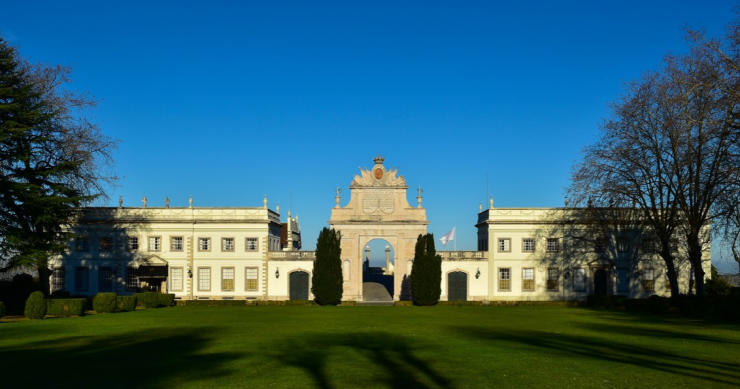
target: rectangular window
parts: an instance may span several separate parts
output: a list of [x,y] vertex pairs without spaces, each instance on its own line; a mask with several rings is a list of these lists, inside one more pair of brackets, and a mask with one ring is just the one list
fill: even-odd
[[246,238],[245,243],[246,251],[258,251],[258,238]]
[[111,251],[113,248],[113,239],[110,237],[102,237],[100,238],[99,239],[99,251]]
[[198,250],[201,251],[210,251],[211,247],[210,243],[212,239],[208,238],[199,238],[198,241]]
[[226,268],[222,268],[222,280],[221,284],[222,288],[222,291],[234,291],[234,267],[228,267]]
[[560,248],[560,242],[558,238],[548,238],[547,241],[547,246],[546,248],[547,252],[559,252]]
[[559,269],[555,268],[549,268],[548,271],[547,286],[547,290],[550,291],[557,291],[559,288]]
[[172,291],[183,291],[183,285],[184,269],[181,267],[172,267],[170,270],[171,274],[170,275],[170,287]]
[[646,234],[642,236],[641,243],[641,250],[645,253],[649,254],[653,254],[657,252],[656,247],[656,240],[654,236],[647,234]]
[[511,250],[511,239],[507,238],[500,238],[498,241],[498,251],[501,252],[510,252]]
[[511,291],[511,268],[499,268],[499,291]]
[[210,291],[211,287],[211,268],[198,268],[198,291]]
[[526,238],[522,239],[522,251],[525,252],[534,252],[535,248],[535,240],[532,238]]
[[160,251],[161,249],[161,237],[149,237],[149,246],[148,250],[151,251]]
[[139,238],[135,236],[131,236],[127,237],[127,250],[130,251],[137,251],[139,248]]
[[653,291],[654,289],[654,270],[650,269],[646,269],[648,270],[643,270],[642,275],[642,287],[643,291]]
[[618,270],[617,268],[618,278],[618,282],[617,289],[618,287],[618,292],[628,292],[630,288],[629,287],[629,269],[625,268],[619,268]]
[[88,238],[83,236],[77,236],[75,240],[75,251],[80,252],[84,252],[88,251]]
[[620,237],[618,238],[617,239],[617,251],[620,253],[625,253],[629,251],[630,250],[629,239],[626,237]]
[[578,268],[574,269],[574,273],[573,286],[574,291],[586,291],[586,273],[585,269]]
[[235,243],[235,242],[234,238],[222,238],[222,251],[234,251]]
[[58,267],[54,269],[52,281],[52,291],[60,291],[66,289],[66,269],[63,265],[62,267]]
[[89,267],[75,267],[75,291],[88,291],[89,287]]
[[523,279],[522,284],[522,290],[525,291],[532,291],[535,289],[534,284],[535,286],[534,277],[534,268],[523,268],[522,271],[523,271],[522,275]]
[[246,267],[246,291],[258,291],[258,268],[254,267]]
[[602,253],[606,252],[607,245],[606,241],[607,240],[602,237],[600,237],[595,239],[594,244],[594,251],[598,253]]
[[104,292],[108,292],[112,291],[113,281],[113,273],[111,267],[99,267],[99,291]]
[[171,237],[171,251],[175,252],[179,252],[183,251],[183,237],[181,236],[175,236]]
[[136,274],[137,269],[133,267],[126,267],[126,290],[131,291],[137,291],[139,288],[139,280]]

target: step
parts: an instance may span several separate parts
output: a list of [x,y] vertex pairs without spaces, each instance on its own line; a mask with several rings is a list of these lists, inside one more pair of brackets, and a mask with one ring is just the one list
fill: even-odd
[[395,305],[394,301],[359,301],[355,304],[358,306],[393,306]]

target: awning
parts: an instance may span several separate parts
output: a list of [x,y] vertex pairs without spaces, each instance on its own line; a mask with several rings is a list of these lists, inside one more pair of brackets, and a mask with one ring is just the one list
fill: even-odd
[[140,278],[168,278],[168,266],[166,265],[162,266],[162,265],[157,266],[149,265],[140,265],[136,272],[136,276]]

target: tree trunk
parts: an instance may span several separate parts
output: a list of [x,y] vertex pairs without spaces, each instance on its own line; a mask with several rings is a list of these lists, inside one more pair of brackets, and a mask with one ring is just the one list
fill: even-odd
[[695,277],[696,294],[700,299],[704,299],[705,295],[705,273],[702,266],[702,246],[700,245],[698,236],[688,236],[688,250],[689,262],[692,264]]
[[39,279],[39,286],[40,290],[44,295],[47,299],[50,295],[50,282],[49,280],[52,273],[50,269],[46,266],[40,266],[37,268]]
[[667,274],[670,284],[671,295],[672,305],[677,306],[679,294],[678,275],[676,271],[675,266],[673,262],[673,258],[670,258],[670,260],[665,260],[667,270]]

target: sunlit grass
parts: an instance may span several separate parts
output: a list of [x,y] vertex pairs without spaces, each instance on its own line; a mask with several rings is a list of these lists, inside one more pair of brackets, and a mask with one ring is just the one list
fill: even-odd
[[313,387],[334,388],[361,387],[497,388],[574,387],[736,387],[740,381],[740,325],[723,322],[691,321],[677,317],[553,307],[181,307],[103,315],[0,323],[0,359],[3,371],[3,387],[239,387],[252,388]]

